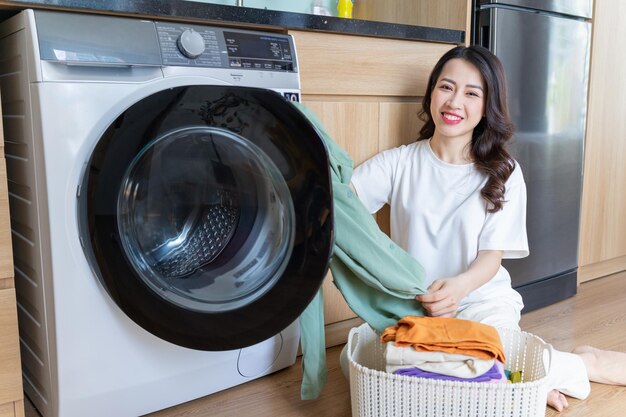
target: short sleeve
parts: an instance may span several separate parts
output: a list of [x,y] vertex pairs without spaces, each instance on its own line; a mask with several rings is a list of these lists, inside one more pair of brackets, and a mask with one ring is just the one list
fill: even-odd
[[351,181],[356,191],[359,198],[370,213],[374,213],[390,202],[393,189],[394,175],[401,153],[400,148],[396,148],[379,153],[356,168],[355,167]]
[[527,201],[526,188],[520,166],[517,164],[505,186],[504,204],[502,210],[495,213],[487,213],[483,228],[479,237],[478,250],[503,250],[503,258],[510,259],[527,257],[529,253],[526,225],[526,207]]

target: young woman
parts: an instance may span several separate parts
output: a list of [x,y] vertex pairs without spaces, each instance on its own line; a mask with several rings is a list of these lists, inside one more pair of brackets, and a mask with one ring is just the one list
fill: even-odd
[[[446,53],[432,71],[424,98],[421,116],[425,123],[416,142],[380,153],[355,169],[352,179],[352,185],[359,198],[372,214],[388,203],[391,209],[391,238],[419,261],[425,269],[429,286],[427,294],[416,297],[430,316],[453,317],[482,322],[493,326],[519,329],[520,312],[523,307],[521,296],[512,288],[509,274],[501,265],[502,258],[522,258],[529,254],[526,232],[526,188],[520,167],[505,149],[514,128],[508,115],[506,83],[503,67],[497,58],[486,49],[478,46],[465,47],[459,46]],[[599,350],[589,347],[579,347],[572,353],[553,351],[551,379],[552,389],[547,402],[559,411],[569,405],[562,393],[584,399],[590,392],[589,380],[626,386],[626,354]]]

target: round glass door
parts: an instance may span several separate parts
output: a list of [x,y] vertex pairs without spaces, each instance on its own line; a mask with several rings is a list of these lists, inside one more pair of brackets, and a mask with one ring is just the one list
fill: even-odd
[[[138,275],[146,284],[167,300],[183,308],[206,312],[212,312],[236,309],[252,302],[272,288],[285,269],[293,248],[295,215],[288,187],[277,167],[265,153],[250,141],[224,129],[207,127],[178,129],[167,133],[145,146],[128,168],[124,176],[118,199],[118,227],[123,247]],[[235,248],[228,249],[232,241]]]
[[113,121],[94,147],[81,183],[78,199],[78,219],[86,258],[107,294],[126,315],[144,329],[160,338],[178,345],[200,350],[228,350],[252,345],[275,335],[297,319],[315,295],[327,273],[333,242],[331,178],[325,145],[315,129],[301,113],[278,93],[263,89],[223,86],[196,85],[164,89],[140,100]]

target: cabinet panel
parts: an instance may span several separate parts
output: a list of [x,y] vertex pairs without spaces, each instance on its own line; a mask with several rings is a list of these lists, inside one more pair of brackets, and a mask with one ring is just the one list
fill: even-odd
[[[419,102],[353,102],[317,101],[315,96],[305,98],[304,104],[310,109],[316,113],[333,139],[350,154],[354,161],[356,166],[383,150],[413,142],[417,137],[422,124],[417,115],[421,105]],[[325,324],[333,323],[349,319],[355,316],[343,299],[341,294],[334,285],[329,274],[323,285]],[[388,207],[384,207],[377,215],[377,219],[382,230],[389,234],[389,214]]]
[[9,289],[0,290],[0,329],[2,329],[2,334],[0,338],[0,404],[19,400],[23,399],[22,388],[19,347],[18,342],[18,331],[15,298],[15,289]]
[[355,167],[378,152],[378,132],[379,104],[375,102],[344,102],[318,101],[313,97],[304,97],[304,104],[317,115],[330,135],[337,144],[347,151],[354,161]]
[[607,74],[626,74],[626,60],[623,55],[614,52],[626,49],[626,26],[621,23],[626,15],[626,2],[619,0],[596,0],[594,14],[588,117],[586,136],[579,258],[579,265],[583,267],[601,262],[608,262],[626,255],[626,218],[623,214],[626,210],[626,143],[626,99],[626,86]]
[[14,407],[13,403],[8,403],[0,405],[0,417],[15,417]]
[[395,0],[355,0],[353,12],[353,17],[359,19],[423,26],[466,31],[466,35],[471,32],[467,28],[467,19],[469,2],[465,0],[429,0],[417,1]]
[[[381,151],[402,145],[414,142],[418,137],[419,129],[423,126],[423,122],[418,118],[418,113],[421,108],[421,102],[399,103],[388,102],[384,103],[380,103],[379,146],[379,151]],[[390,233],[389,214],[389,206],[385,205],[377,214],[377,221],[381,229],[388,234]]]
[[23,401],[15,401],[17,402],[8,403],[0,405],[0,417],[25,417],[24,410]]
[[455,45],[413,41],[388,39],[311,32],[289,31],[294,37],[298,52],[302,89],[303,94],[359,95],[380,96],[423,96],[429,73],[441,56]]
[[[13,287],[13,269],[12,254],[11,235],[9,215],[9,208],[7,188],[7,183],[6,162],[4,158],[0,158],[0,289]],[[0,143],[3,143],[1,139],[0,137]]]
[[[13,279],[13,270],[11,236],[7,187],[6,162],[4,156],[4,145],[2,117],[0,117],[0,405],[0,417],[23,417],[23,402],[22,381],[19,346],[18,329],[16,307],[16,298]],[[2,111],[0,107],[0,115]]]
[[[341,147],[347,151],[357,165],[375,154],[378,149],[378,121],[379,117],[378,102],[343,102],[315,101],[315,97],[305,97],[304,104],[317,115],[330,135]],[[323,284],[324,310],[325,324],[332,323],[356,317],[345,301],[331,280],[330,272]]]

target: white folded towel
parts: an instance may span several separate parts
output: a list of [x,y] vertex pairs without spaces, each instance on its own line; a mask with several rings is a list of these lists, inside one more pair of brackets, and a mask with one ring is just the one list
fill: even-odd
[[415,367],[425,371],[462,378],[473,378],[482,375],[488,371],[494,366],[494,359],[480,359],[472,356],[461,354],[454,354],[432,351],[434,352],[416,351],[412,346],[402,347],[396,346],[394,342],[387,342],[385,348],[386,372],[394,372],[400,369]]

